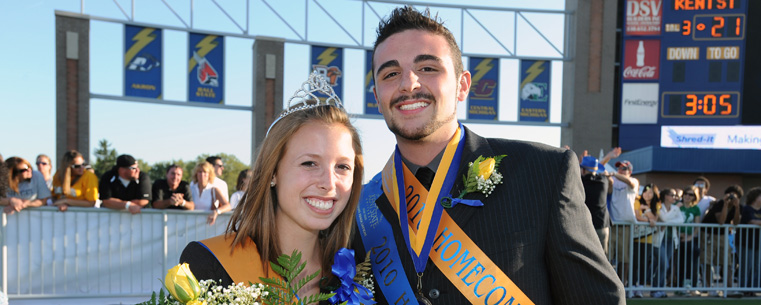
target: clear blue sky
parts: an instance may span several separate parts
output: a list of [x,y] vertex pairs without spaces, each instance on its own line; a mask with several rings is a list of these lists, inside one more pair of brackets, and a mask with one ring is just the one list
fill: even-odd
[[[0,39],[3,43],[0,51],[4,73],[0,74],[2,117],[0,121],[0,153],[4,157],[19,156],[32,161],[37,154],[46,153],[55,159],[55,10],[80,12],[80,0],[47,1],[5,1],[0,8]],[[177,159],[190,160],[201,154],[223,152],[235,155],[245,163],[251,159],[251,112],[243,111],[157,105],[139,103],[92,99],[90,111],[91,145],[91,155],[100,139],[107,139],[119,153],[128,153],[152,163]],[[90,90],[94,93],[122,95],[123,70],[123,24],[91,21],[90,54]],[[251,48],[254,40],[225,37],[226,104],[251,106]],[[164,98],[168,100],[186,100],[187,33],[164,30]],[[382,120],[360,119],[355,121],[362,133],[367,172],[366,179],[379,170],[393,149],[394,139]],[[560,129],[553,127],[468,125],[484,136],[526,139],[559,146]],[[344,99],[350,112],[362,113],[363,51],[345,49]],[[308,74],[309,47],[301,44],[286,44],[284,94],[287,99]],[[503,60],[501,68],[500,120],[515,121],[517,116],[517,60]],[[251,0],[251,32],[255,34],[296,39],[295,35],[259,1]],[[195,0],[195,14],[194,25],[204,29],[229,32],[239,31],[210,1]],[[357,15],[361,2],[346,0],[323,0],[319,3],[332,12],[357,37],[361,36],[361,20]],[[161,2],[156,0],[154,5],[137,0],[136,21],[143,22],[184,26]],[[315,23],[321,13],[313,4],[310,8],[310,39],[346,44],[353,43],[336,25]],[[458,3],[550,9],[564,9],[564,0],[506,1],[488,1],[436,1],[430,3]],[[267,1],[298,30],[303,29],[303,0],[297,6],[288,1]],[[553,65],[551,122],[560,123],[560,103],[562,63],[556,61]],[[85,1],[85,14],[124,19],[123,15],[112,1],[91,1]],[[489,27],[505,22],[506,33],[494,33],[500,38],[511,42],[512,23],[492,12],[473,12]],[[468,43],[464,52],[479,52],[499,47],[483,33],[466,31],[466,40],[483,41],[476,44]],[[245,1],[218,1],[241,24],[245,24]],[[537,39],[519,41],[519,53],[530,54],[548,52],[548,46]],[[459,11],[435,8],[459,39]],[[189,20],[187,1],[169,1],[185,20]],[[553,28],[563,24],[530,16],[537,27]],[[374,3],[373,7],[382,15],[387,14],[394,5]],[[370,26],[365,31],[367,45],[372,44],[374,27]],[[121,0],[120,5],[129,12],[131,1]],[[465,103],[460,103],[459,117],[465,118]],[[377,24],[377,20],[367,18],[366,24]]]

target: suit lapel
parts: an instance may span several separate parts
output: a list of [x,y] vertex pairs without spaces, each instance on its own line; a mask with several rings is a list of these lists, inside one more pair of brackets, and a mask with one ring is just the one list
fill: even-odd
[[[465,126],[465,142],[456,181],[451,191],[451,196],[458,196],[464,188],[463,176],[467,174],[470,163],[480,156],[489,157],[494,155],[486,139],[472,132]],[[476,211],[484,208],[482,207],[472,207],[462,204],[446,210],[452,219],[462,228],[464,227]],[[487,204],[484,194],[479,193],[471,193],[465,196],[466,199],[478,199]]]

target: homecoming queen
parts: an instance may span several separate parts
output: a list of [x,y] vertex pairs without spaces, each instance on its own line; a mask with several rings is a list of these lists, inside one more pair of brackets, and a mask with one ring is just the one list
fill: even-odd
[[[225,287],[234,283],[261,283],[260,277],[272,277],[276,275],[269,265],[280,255],[300,251],[307,267],[300,275],[309,275],[321,268],[321,277],[331,277],[331,267],[334,254],[348,245],[362,183],[363,167],[362,150],[358,132],[350,122],[341,102],[324,79],[313,73],[289,101],[288,107],[272,124],[263,142],[252,170],[251,178],[247,186],[245,198],[235,210],[224,235],[189,243],[181,254],[180,263],[187,263],[197,279],[213,279]],[[298,291],[296,295],[311,295],[322,291],[315,279]],[[317,94],[328,96],[323,102],[318,99]]]

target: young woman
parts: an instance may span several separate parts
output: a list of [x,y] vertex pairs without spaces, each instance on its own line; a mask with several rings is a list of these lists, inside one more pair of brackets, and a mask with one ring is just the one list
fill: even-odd
[[[275,277],[268,262],[276,262],[276,257],[299,250],[307,266],[301,276],[311,274],[320,269],[322,277],[331,277],[331,268],[334,255],[339,249],[348,246],[362,183],[363,164],[360,140],[356,129],[352,126],[346,113],[342,108],[328,105],[291,110],[274,123],[265,139],[255,162],[241,207],[235,210],[225,235],[189,244],[183,252],[179,262],[187,262],[197,278],[221,280],[222,285],[237,283],[260,282],[259,277]],[[320,292],[316,279],[295,293],[299,295],[309,295]]]
[[51,194],[49,189],[42,176],[39,172],[33,171],[32,166],[27,160],[19,157],[10,157],[3,163],[8,171],[8,188],[4,194],[7,198],[0,200],[0,205],[5,206],[3,209],[5,213],[11,215],[28,207],[38,207],[44,205]]
[[240,172],[237,179],[236,188],[236,192],[231,195],[230,204],[232,209],[235,209],[243,198],[245,191],[245,187],[248,180],[251,174],[250,169],[245,169]]
[[[677,275],[677,287],[685,287],[687,292],[677,291],[677,295],[685,293],[699,296],[699,292],[693,291],[689,288],[698,284],[698,255],[699,251],[697,242],[693,242],[696,238],[698,231],[689,226],[679,227],[679,233],[680,243],[677,249],[677,261],[676,265]],[[700,209],[697,204],[701,200],[699,189],[693,185],[684,188],[682,196],[683,200],[681,204],[680,209],[685,219],[685,224],[700,223]]]
[[53,177],[53,192],[52,196],[54,205],[59,207],[59,210],[66,211],[69,206],[89,207],[93,207],[98,199],[98,179],[96,175],[86,170],[83,155],[75,150],[70,150],[63,155],[60,166]]
[[[644,186],[642,193],[635,201],[634,206],[635,216],[638,222],[646,223],[635,226],[634,234],[633,253],[634,258],[633,263],[633,280],[637,288],[641,288],[652,282],[653,272],[652,259],[655,255],[652,245],[653,234],[656,226],[658,209],[660,206],[660,199],[658,196],[658,187],[652,183]],[[641,289],[634,292],[634,297],[643,297]]]
[[[654,287],[665,287],[667,275],[668,277],[670,263],[674,252],[674,248],[678,246],[679,240],[676,227],[665,227],[661,226],[656,232],[653,242],[653,246],[657,248],[656,263],[655,270],[656,270]],[[669,224],[680,224],[684,223],[684,216],[676,204],[677,192],[673,189],[668,188],[660,191],[660,196],[662,203],[658,213],[658,222]],[[651,293],[651,297],[660,298],[666,297],[665,291],[656,291]]]
[[192,176],[192,181],[190,185],[195,210],[208,211],[212,211],[209,215],[207,221],[210,225],[214,224],[218,215],[231,210],[230,206],[227,199],[219,189],[212,184],[216,178],[213,166],[209,163],[205,161],[195,166]]

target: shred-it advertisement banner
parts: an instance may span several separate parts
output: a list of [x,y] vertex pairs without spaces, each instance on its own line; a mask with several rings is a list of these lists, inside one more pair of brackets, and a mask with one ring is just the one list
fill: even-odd
[[625,35],[660,35],[661,31],[661,24],[663,8],[663,0],[626,0],[626,16]]
[[469,71],[471,71],[471,86],[469,96],[468,110],[467,114],[469,119],[486,120],[498,120],[498,107],[499,59],[493,58],[489,58],[471,57],[469,61]]
[[224,66],[224,37],[217,35],[210,35],[194,33],[189,33],[189,40],[188,86],[188,101],[220,104],[224,104],[224,88],[223,84]]
[[365,55],[366,69],[365,68],[364,87],[365,109],[365,114],[380,115],[377,102],[374,95],[374,83],[372,67],[372,60],[373,52],[368,50]]
[[676,148],[695,148],[718,149],[746,149],[761,150],[761,127],[757,126],[661,126],[661,147]]
[[125,25],[125,32],[124,75],[124,96],[152,98],[160,99],[162,94],[162,29]]
[[[315,71],[324,77],[332,87],[336,95],[343,101],[343,48],[312,46],[311,51],[311,60],[310,73]],[[326,98],[326,95],[317,93],[316,95],[321,98]]]
[[625,41],[623,80],[650,80],[659,81],[660,40],[651,39],[647,40],[635,39],[629,39]]
[[549,122],[550,77],[551,69],[549,61],[535,60],[522,60],[520,65],[519,106],[519,121],[526,121]]

